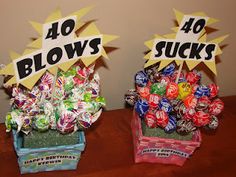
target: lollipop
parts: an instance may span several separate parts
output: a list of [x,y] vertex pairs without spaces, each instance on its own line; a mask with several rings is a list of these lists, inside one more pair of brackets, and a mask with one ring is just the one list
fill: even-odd
[[216,84],[212,83],[213,84],[209,84],[208,87],[210,91],[210,98],[212,98],[216,97],[219,91],[219,88]]
[[144,71],[140,71],[136,73],[135,78],[135,82],[137,86],[142,87],[146,86],[148,82],[148,76]]
[[208,125],[207,124],[208,128],[215,130],[219,125],[219,121],[217,117],[213,115],[211,118],[211,120],[209,124]]
[[137,90],[141,98],[143,98],[147,99],[149,97],[150,93],[150,88],[148,87],[137,87]]
[[192,88],[190,84],[186,82],[182,82],[178,84],[179,93],[178,98],[182,100],[184,100],[187,96],[191,94]]
[[165,132],[167,133],[171,133],[175,131],[177,127],[177,123],[176,118],[172,115],[170,115],[169,118],[168,124],[167,125],[164,129]]
[[182,135],[186,135],[190,133],[191,132],[196,130],[196,128],[192,122],[191,121],[187,121],[182,119],[180,120],[178,120],[177,123],[177,130],[176,128],[177,133],[181,134]]
[[49,129],[49,121],[48,117],[47,117],[44,115],[36,115],[34,119],[34,128],[39,131],[43,132]]
[[189,95],[183,100],[185,101],[183,101],[186,108],[195,108],[197,104],[197,98],[193,95]]
[[170,76],[174,73],[175,69],[175,65],[173,63],[169,65],[163,69],[162,74],[166,76]]
[[197,111],[206,111],[208,109],[208,105],[209,106],[211,102],[207,96],[204,96],[200,98],[199,97],[198,102],[196,108]]
[[197,98],[199,98],[203,96],[207,96],[207,98],[210,94],[210,90],[207,86],[203,85],[199,85],[199,86],[194,94]]
[[156,111],[156,119],[157,125],[163,128],[165,128],[167,125],[169,121],[169,119],[168,115],[165,111],[161,110],[157,110],[159,111]]
[[192,120],[195,126],[199,127],[204,126],[210,123],[210,116],[209,114],[202,111],[197,111],[193,117]]
[[200,81],[201,77],[201,76],[200,72],[198,72],[195,70],[191,71],[193,72],[189,72],[186,74],[186,78],[187,82],[191,84],[191,85],[196,84]]
[[92,115],[90,113],[86,112],[83,112],[79,113],[77,120],[77,121],[79,125],[80,126],[84,128],[89,128],[90,127],[92,123],[91,119]]
[[136,102],[135,107],[135,109],[138,114],[140,118],[143,118],[147,111],[148,111],[149,107],[148,102],[146,100],[140,99]]
[[157,122],[155,114],[154,114],[150,112],[149,112],[145,115],[145,119],[144,119],[147,126],[151,128],[153,128],[157,127]]
[[176,83],[172,82],[168,84],[166,88],[166,97],[169,99],[173,99],[177,98],[178,94],[178,85]]
[[73,132],[75,128],[76,120],[76,114],[70,111],[66,110],[61,112],[61,116],[58,121],[57,124],[57,130],[61,132],[62,134],[69,133]]
[[188,110],[187,108],[183,116],[183,119],[189,121],[192,119],[196,112],[195,109],[189,108]]
[[160,82],[161,83],[166,86],[167,85],[171,82],[171,81],[170,77],[166,76],[162,76],[164,77],[161,77]]
[[148,97],[148,102],[149,106],[153,108],[157,108],[159,103],[161,99],[161,97],[159,95],[155,94],[150,94],[149,99]]
[[156,84],[152,84],[151,87],[150,93],[155,94],[159,94],[157,95],[163,96],[165,94],[166,90],[166,86],[164,84],[160,83],[154,83]]
[[224,103],[218,98],[216,99],[210,104],[209,109],[209,113],[216,116],[217,115],[218,115],[223,111],[224,107]]
[[135,89],[130,89],[126,92],[125,97],[125,98],[126,104],[127,102],[130,106],[134,106],[136,102],[138,99],[138,94]]
[[168,112],[168,113],[172,111],[172,107],[169,101],[167,100],[169,99],[163,98],[162,98],[160,102],[160,109],[161,109],[166,112]]

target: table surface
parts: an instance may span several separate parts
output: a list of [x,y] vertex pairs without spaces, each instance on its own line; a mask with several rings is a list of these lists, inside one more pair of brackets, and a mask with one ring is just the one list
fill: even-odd
[[[82,154],[77,170],[68,171],[62,171],[44,172],[33,174],[26,174],[23,176],[40,176],[49,177],[54,176],[59,177],[63,176],[72,177],[78,176],[83,177],[108,177],[125,176],[146,177],[150,176],[171,177],[173,176],[178,177],[202,177],[204,176],[209,177],[222,176],[226,177],[236,176],[236,113],[235,104],[236,106],[236,96],[232,96],[222,98],[225,104],[225,108],[217,131],[209,133],[205,132],[202,133],[203,140],[200,148],[195,151],[193,155],[185,162],[184,166],[180,167],[172,165],[156,164],[144,163],[134,164],[132,137],[130,125],[132,114],[132,109],[123,109],[103,112],[102,116],[100,118],[86,133],[86,140],[87,142],[85,151]],[[5,132],[5,128],[2,123],[0,126],[0,176],[7,177],[20,176],[16,155],[13,148],[11,134]]]

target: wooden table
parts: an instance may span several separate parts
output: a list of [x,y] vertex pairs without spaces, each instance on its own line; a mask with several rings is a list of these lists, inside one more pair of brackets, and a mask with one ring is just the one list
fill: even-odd
[[[225,109],[222,116],[218,130],[212,133],[203,133],[202,137],[203,141],[201,147],[195,152],[191,158],[187,160],[183,167],[173,166],[174,165],[153,164],[145,163],[135,164],[133,158],[133,148],[130,124],[132,113],[132,109],[123,109],[104,112],[98,122],[90,129],[86,133],[86,137],[87,143],[85,152],[83,154],[76,171],[65,171],[43,172],[35,174],[27,174],[23,176],[37,176],[52,177],[50,176],[61,177],[63,176],[72,177],[78,176],[83,177],[110,177],[123,176],[146,177],[150,176],[161,177],[202,177],[204,176],[209,177],[222,176],[227,177],[236,176],[236,96],[232,96],[223,98],[225,105]],[[11,134],[5,133],[5,128],[2,123],[0,126],[0,176],[7,177],[20,176],[20,174],[17,162],[17,158],[12,145],[12,139]]]

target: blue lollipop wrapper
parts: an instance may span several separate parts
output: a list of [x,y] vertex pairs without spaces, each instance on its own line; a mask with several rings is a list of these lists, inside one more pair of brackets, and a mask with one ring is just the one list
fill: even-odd
[[176,118],[172,115],[169,115],[169,121],[167,125],[164,129],[165,132],[167,133],[171,133],[175,131],[177,127],[177,122]]
[[173,63],[169,65],[163,69],[162,74],[166,76],[170,76],[174,73],[175,69],[175,65]]
[[194,95],[198,98],[203,97],[201,96],[205,96],[209,97],[210,95],[210,90],[207,86],[203,85],[199,85],[199,86],[195,92]]
[[171,104],[167,98],[162,98],[159,105],[161,107],[159,108],[168,113],[172,111],[172,107]]
[[144,118],[144,117],[147,112],[149,108],[149,105],[147,101],[142,99],[139,99],[135,104],[135,110],[138,114],[140,118]]
[[149,81],[148,76],[144,71],[140,71],[136,73],[135,78],[135,84],[140,87],[145,87],[147,85],[148,81]]

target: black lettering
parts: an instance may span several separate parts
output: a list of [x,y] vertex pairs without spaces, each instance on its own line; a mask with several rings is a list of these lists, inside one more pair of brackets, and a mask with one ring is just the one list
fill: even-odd
[[93,51],[89,53],[91,54],[97,54],[99,51],[98,45],[101,44],[101,39],[99,38],[95,38],[93,39],[89,42],[89,46],[93,49]]
[[186,57],[189,56],[184,54],[187,48],[188,49],[189,49],[191,45],[191,43],[189,42],[187,43],[185,43],[181,45],[179,49],[179,53],[178,53],[181,58],[188,58]]
[[82,56],[83,53],[86,46],[88,42],[88,40],[85,40],[83,44],[81,44],[82,42],[80,41],[76,42],[73,44],[68,44],[64,46],[68,57],[69,59],[74,58],[75,53],[75,51],[77,56],[75,57],[79,57]]
[[36,72],[46,67],[46,63],[45,65],[42,65],[42,53],[40,53],[35,55],[34,56],[35,70]]
[[174,47],[172,47],[174,43],[175,42],[167,42],[165,53],[166,57],[168,58],[172,58],[176,57],[176,56],[179,46],[180,43],[178,42],[175,43],[174,48],[171,54],[171,49]]
[[58,63],[61,59],[62,55],[62,49],[58,47],[56,47],[52,49],[48,52],[47,57],[47,62],[51,65]]
[[204,58],[207,60],[211,60],[212,58],[212,52],[215,50],[216,46],[215,44],[211,44],[207,45],[205,49],[208,56]]
[[197,59],[201,59],[200,53],[205,46],[205,44],[193,43],[192,46],[191,51],[189,56],[190,60],[192,57],[192,59],[196,58]]
[[165,46],[166,45],[166,41],[161,41],[156,44],[156,48],[157,54],[155,54],[155,57],[160,57],[162,54],[162,50]]
[[31,58],[26,58],[22,60],[21,60],[16,63],[18,71],[19,77],[21,79],[22,79],[28,76],[32,73],[32,68],[31,68],[33,63]]
[[52,39],[56,39],[59,34],[58,31],[58,22],[54,23],[53,23],[51,28],[47,30],[49,31],[48,32],[45,39],[52,38]]
[[73,19],[69,19],[64,22],[63,23],[61,27],[61,32],[63,36],[66,36],[70,34],[73,30],[75,26],[75,21]]

